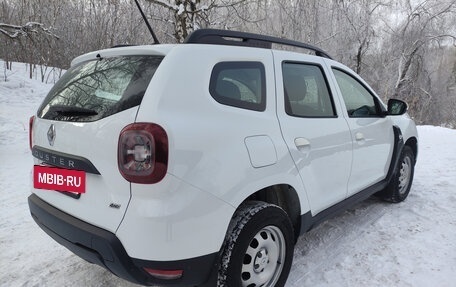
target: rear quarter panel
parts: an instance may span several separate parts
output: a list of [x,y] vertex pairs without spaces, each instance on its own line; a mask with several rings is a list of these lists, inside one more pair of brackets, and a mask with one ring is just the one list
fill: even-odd
[[[297,171],[282,138],[276,114],[275,79],[271,50],[193,44],[177,46],[165,58],[156,73],[138,112],[137,122],[146,121],[161,124],[168,134],[170,154],[169,159],[168,172],[180,179],[205,192],[210,193],[231,205],[235,208],[251,194],[267,186],[282,183],[291,185],[301,194],[301,210],[305,212],[309,209]],[[210,75],[215,64],[224,61],[258,61],[264,64],[266,72],[267,105],[264,113],[223,105],[215,101],[210,94],[209,89]],[[252,166],[245,142],[247,137],[266,136],[272,140],[277,156],[277,163],[258,168]]]

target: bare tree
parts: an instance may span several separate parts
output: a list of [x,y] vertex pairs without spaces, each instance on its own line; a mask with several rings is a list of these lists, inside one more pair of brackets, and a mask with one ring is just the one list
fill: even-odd
[[413,64],[419,61],[420,52],[424,52],[423,49],[427,48],[434,43],[439,45],[441,40],[449,39],[456,43],[456,34],[448,33],[438,28],[442,24],[441,22],[446,20],[446,16],[456,13],[456,0],[448,2],[442,1],[425,1],[414,7],[411,2],[407,2],[407,16],[402,24],[396,32],[395,30],[394,41],[400,45],[399,49],[401,54],[399,59],[397,79],[395,84],[393,97],[401,97],[407,89],[403,88],[408,84],[410,84],[412,79],[408,77]]
[[[233,1],[215,0],[147,0],[149,2],[164,8],[172,15],[173,19],[166,19],[168,23],[171,23],[174,27],[174,31],[173,36],[177,42],[183,42],[192,31],[202,28],[213,26],[217,23],[211,19],[211,14],[218,10],[219,12],[223,9],[232,9],[233,14],[231,16],[237,16],[244,19],[246,21],[250,21],[245,17],[241,16],[242,12],[239,11],[246,8],[252,0],[237,0]],[[254,17],[256,15],[249,15]]]
[[362,74],[362,68],[364,64],[364,56],[368,53],[372,43],[377,40],[376,29],[375,28],[376,23],[380,17],[380,15],[376,14],[378,11],[390,6],[389,0],[379,0],[375,1],[359,0],[354,0],[350,1],[342,1],[338,2],[338,7],[342,15],[345,25],[340,26],[347,30],[344,32],[345,38],[348,42],[346,43],[345,48],[352,47],[354,53],[353,57],[354,61],[354,69],[358,74]]

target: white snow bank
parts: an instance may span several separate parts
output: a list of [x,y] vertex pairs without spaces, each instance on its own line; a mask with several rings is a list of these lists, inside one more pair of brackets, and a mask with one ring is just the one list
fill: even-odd
[[[296,246],[294,262],[286,287],[317,286],[444,286],[455,286],[456,278],[456,131],[438,127],[420,126],[419,159],[416,167],[415,178],[410,195],[405,202],[398,204],[385,203],[374,198],[367,200],[337,217],[326,222],[300,238]],[[32,161],[28,145],[28,119],[35,111],[51,86],[27,78],[25,64],[13,63],[14,72],[9,73],[8,82],[0,81],[0,275],[0,286],[136,286],[114,276],[99,266],[87,263],[56,243],[35,224],[28,211],[27,198],[30,193],[30,173]],[[0,60],[0,69],[4,66]]]

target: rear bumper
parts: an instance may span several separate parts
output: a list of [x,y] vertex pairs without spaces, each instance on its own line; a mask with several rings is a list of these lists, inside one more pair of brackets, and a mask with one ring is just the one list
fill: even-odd
[[[193,286],[202,284],[212,280],[218,269],[218,253],[214,253],[199,257],[189,259],[174,261],[148,261],[129,257],[122,244],[115,234],[89,224],[65,213],[43,201],[33,193],[28,199],[29,206],[32,216],[38,225],[50,236],[59,243],[80,257],[92,263],[94,263],[106,268],[116,275],[131,282],[147,285],[188,286]],[[162,270],[183,270],[183,275],[180,279],[168,280],[158,279],[153,277],[143,270],[143,267]]]

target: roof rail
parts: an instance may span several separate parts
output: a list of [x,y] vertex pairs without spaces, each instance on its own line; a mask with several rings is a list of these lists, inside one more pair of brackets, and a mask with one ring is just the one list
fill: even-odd
[[272,43],[302,48],[312,51],[318,56],[333,59],[330,55],[321,49],[317,47],[304,43],[292,40],[257,34],[225,30],[213,29],[200,29],[195,31],[187,37],[184,43],[214,44],[220,45],[243,46],[272,49]]
[[117,44],[119,45],[115,45],[110,48],[119,48],[126,47],[137,46],[133,44]]

